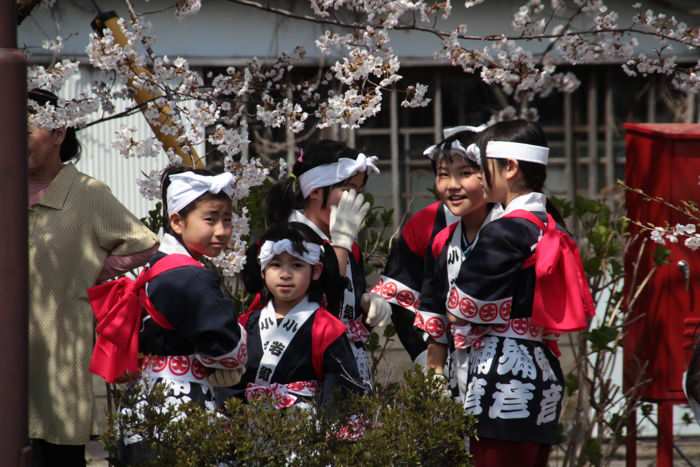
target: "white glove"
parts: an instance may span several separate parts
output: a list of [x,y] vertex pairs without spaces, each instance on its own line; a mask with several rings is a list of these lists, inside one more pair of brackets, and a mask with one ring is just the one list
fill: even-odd
[[361,298],[361,305],[366,313],[366,324],[372,327],[382,327],[389,324],[392,313],[391,305],[383,298],[373,293],[364,293]]
[[352,245],[356,241],[358,233],[369,211],[370,207],[369,203],[364,201],[364,195],[358,194],[353,190],[344,191],[337,205],[331,207],[329,227],[332,246],[337,246],[352,252]]
[[231,370],[217,369],[207,377],[207,379],[211,386],[218,387],[230,387],[238,384],[242,376],[245,372],[245,367],[239,367]]

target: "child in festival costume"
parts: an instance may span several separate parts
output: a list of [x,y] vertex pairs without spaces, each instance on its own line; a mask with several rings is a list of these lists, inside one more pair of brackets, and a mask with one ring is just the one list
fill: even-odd
[[[372,292],[385,298],[392,306],[392,321],[395,327],[400,341],[414,362],[425,365],[427,342],[424,332],[414,326],[416,312],[420,307],[421,296],[420,292],[424,277],[424,261],[433,239],[438,232],[460,219],[449,210],[450,197],[461,202],[464,197],[454,193],[455,178],[449,175],[453,166],[457,178],[461,178],[460,169],[464,163],[467,148],[474,140],[478,132],[486,127],[462,126],[448,129],[444,133],[445,139],[438,143],[427,148],[423,155],[430,159],[435,177],[435,189],[439,200],[414,213],[404,225],[398,240],[392,247],[383,273]],[[479,171],[478,164],[474,170]],[[483,207],[481,202],[477,208]]]
[[[156,382],[164,382],[168,403],[176,406],[182,402],[193,401],[211,409],[215,408],[212,386],[231,386],[239,381],[246,359],[246,338],[244,329],[238,324],[234,304],[222,290],[219,277],[213,270],[205,269],[200,260],[205,256],[217,256],[228,243],[232,234],[232,210],[233,176],[229,172],[214,176],[205,170],[187,171],[169,168],[163,177],[164,234],[158,251],[135,281],[125,278],[91,288],[88,293],[97,321],[97,339],[90,366],[91,370],[109,382],[117,382],[140,371],[140,377],[149,388]],[[144,356],[139,367],[137,358],[139,352]]]
[[[473,151],[476,134],[472,132],[455,134],[431,150],[436,168],[436,187],[451,215],[458,220],[433,235],[425,253],[421,290],[421,303],[415,318],[415,326],[428,335],[429,360],[428,366],[435,368],[436,374],[442,377],[449,376],[450,387],[458,386],[460,398],[464,398],[466,387],[467,356],[463,349],[452,347],[449,375],[443,375],[444,367],[447,358],[448,320],[442,308],[443,298],[455,278],[453,269],[457,261],[467,257],[476,243],[479,232],[487,223],[497,218],[502,212],[500,205],[488,204],[484,196],[479,160]],[[452,248],[443,248],[449,244]]]
[[291,176],[276,185],[270,190],[267,200],[267,212],[270,225],[279,225],[286,222],[304,225],[306,230],[310,230],[322,241],[330,243],[336,255],[340,273],[346,279],[347,285],[338,317],[346,326],[361,377],[366,384],[370,383],[369,359],[365,347],[369,334],[365,324],[371,327],[385,325],[390,320],[391,308],[382,297],[367,292],[361,250],[356,242],[358,233],[369,210],[369,203],[364,202],[362,192],[370,173],[379,173],[374,155],[370,157],[349,148],[338,142],[325,140],[310,145],[299,153]]
[[560,333],[585,329],[594,312],[594,307],[575,242],[565,231],[560,216],[549,214],[543,189],[549,150],[542,130],[537,124],[523,121],[497,123],[481,134],[478,153],[482,160],[485,190],[489,201],[504,204],[504,215],[483,227],[467,261],[455,254],[457,261],[449,264],[453,251],[459,251],[451,243],[448,249],[448,277],[457,277],[445,295],[445,303],[434,303],[434,309],[448,312],[455,347],[469,349],[469,370],[465,411],[477,417],[478,439],[471,440],[470,447],[476,466],[546,466],[551,445],[556,442],[564,383],[554,339]]
[[[335,254],[330,246],[314,241],[300,224],[282,224],[273,228],[261,238],[258,258],[264,285],[262,296],[262,309],[254,310],[243,319],[247,331],[249,355],[246,372],[240,386],[249,401],[263,395],[271,396],[277,408],[284,408],[299,404],[305,405],[312,399],[318,399],[322,406],[328,404],[337,390],[364,391],[344,324],[320,304],[327,297],[335,297],[336,302],[342,299],[343,281],[337,271],[324,271],[324,264],[330,259],[335,262]],[[335,282],[337,291],[324,290],[322,284]],[[335,281],[323,281],[322,275],[331,273],[335,275]]]

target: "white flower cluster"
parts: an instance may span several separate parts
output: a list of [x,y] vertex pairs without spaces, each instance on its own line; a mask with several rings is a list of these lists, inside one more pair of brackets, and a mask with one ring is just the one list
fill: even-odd
[[700,234],[697,229],[697,226],[693,224],[677,224],[673,227],[664,228],[662,227],[654,227],[650,232],[650,239],[656,243],[663,245],[667,243],[676,244],[683,239],[683,245],[693,251],[700,249]]
[[28,100],[29,118],[28,118],[30,126],[49,129],[69,127],[79,128],[87,122],[90,115],[99,109],[99,101],[95,98],[82,93],[78,98],[70,100],[58,99],[57,106],[47,102],[42,106],[32,100]]
[[245,239],[250,233],[250,221],[247,208],[243,207],[240,214],[234,212],[232,219],[233,234],[228,246],[220,255],[211,260],[221,271],[225,279],[231,280],[235,279],[242,270],[246,263],[246,255],[247,243]]
[[247,129],[244,125],[239,128],[228,128],[220,124],[218,124],[208,138],[209,143],[213,144],[224,156],[232,159],[236,155],[241,153],[243,146],[250,143]]
[[155,170],[148,173],[142,173],[143,177],[141,178],[137,178],[136,183],[140,193],[145,199],[152,201],[160,201],[162,196],[161,187],[162,170]]
[[269,174],[269,169],[263,165],[259,159],[251,159],[247,161],[243,161],[236,163],[233,162],[232,158],[227,156],[225,159],[225,169],[234,174],[235,179],[233,199],[237,201],[243,200],[249,196],[251,188],[262,185]]
[[320,128],[325,128],[335,124],[339,125],[343,128],[357,128],[364,123],[367,119],[376,115],[381,111],[382,95],[380,91],[376,88],[372,88],[364,93],[358,93],[358,89],[352,88],[346,91],[341,95],[331,95],[326,103],[322,104],[318,112],[320,120],[317,126]]
[[156,157],[162,153],[163,149],[162,143],[156,138],[150,137],[140,140],[136,138],[137,130],[135,129],[126,127],[115,131],[114,139],[111,146],[118,151],[125,158],[135,157],[139,158],[146,157]]
[[425,96],[428,90],[428,86],[417,82],[415,86],[409,86],[407,89],[407,94],[406,98],[401,102],[401,106],[406,108],[410,108],[425,107],[433,100]]
[[180,18],[192,15],[198,13],[201,8],[201,0],[177,0],[176,5],[176,16]]
[[300,104],[291,102],[289,99],[285,98],[280,102],[274,102],[273,98],[266,93],[263,97],[263,105],[257,105],[257,109],[256,118],[266,126],[276,128],[286,125],[288,129],[294,133],[300,133],[304,128],[304,123],[308,117],[308,113],[304,112]]

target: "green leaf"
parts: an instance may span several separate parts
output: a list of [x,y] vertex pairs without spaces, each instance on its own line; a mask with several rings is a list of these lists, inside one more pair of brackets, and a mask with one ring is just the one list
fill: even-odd
[[600,466],[602,462],[602,451],[600,441],[596,439],[590,439],[586,441],[582,450],[582,456],[586,460],[592,465],[596,466]]
[[592,351],[595,353],[606,350],[611,351],[615,350],[610,345],[619,335],[618,329],[605,325],[591,330],[586,333],[587,339],[591,346]]
[[659,266],[663,265],[668,264],[668,259],[670,255],[670,250],[658,244],[654,252],[654,260],[656,265]]
[[394,324],[389,324],[384,328],[383,335],[387,339],[391,338],[396,335],[396,331],[393,325]]
[[577,392],[579,388],[579,381],[576,375],[572,371],[566,375],[566,384],[565,382],[567,393],[567,397],[571,396]]

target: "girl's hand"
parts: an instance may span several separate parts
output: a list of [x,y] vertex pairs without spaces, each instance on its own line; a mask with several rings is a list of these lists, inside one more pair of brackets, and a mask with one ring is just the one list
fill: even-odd
[[234,386],[240,382],[242,376],[245,372],[245,367],[240,367],[230,370],[217,369],[207,377],[207,379],[210,385],[216,387],[229,387]]
[[390,321],[392,312],[390,304],[383,298],[375,294],[369,293],[363,293],[360,303],[366,315],[365,323],[372,327],[382,327],[387,325]]
[[364,201],[364,195],[358,194],[353,190],[343,192],[337,206],[331,207],[330,220],[329,224],[330,236],[332,245],[346,249],[348,251],[352,251],[352,245],[356,241],[358,233],[369,211],[370,207],[369,203]]

